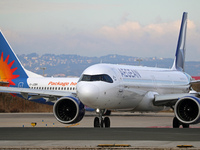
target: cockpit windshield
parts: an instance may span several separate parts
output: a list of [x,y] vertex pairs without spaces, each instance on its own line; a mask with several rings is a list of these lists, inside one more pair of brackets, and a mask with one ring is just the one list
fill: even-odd
[[114,83],[113,82],[112,78],[108,75],[104,74],[94,75],[87,75],[83,74],[79,81],[102,81],[110,83]]

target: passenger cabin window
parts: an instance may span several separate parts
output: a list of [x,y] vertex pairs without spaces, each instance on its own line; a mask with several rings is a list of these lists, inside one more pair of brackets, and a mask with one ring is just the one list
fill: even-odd
[[113,82],[112,78],[108,75],[104,74],[96,75],[85,75],[83,74],[80,80],[81,81],[102,81],[110,83],[114,83]]

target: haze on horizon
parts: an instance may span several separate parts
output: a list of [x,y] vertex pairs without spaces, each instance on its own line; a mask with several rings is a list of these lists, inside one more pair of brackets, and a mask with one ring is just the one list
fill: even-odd
[[199,7],[200,1],[196,0],[191,1],[185,0],[128,0],[124,1],[108,0],[110,1],[103,0],[99,1],[87,0],[83,1],[77,0],[18,0],[0,0],[0,28],[14,50],[18,54],[22,54],[37,53],[41,55],[45,53],[58,54],[75,54],[83,56],[102,56],[110,54],[115,54],[139,57],[153,57],[174,58],[177,41],[180,27],[180,23],[183,12],[188,12],[188,22],[186,48],[186,61],[192,60],[199,61],[200,51],[200,21],[199,17],[200,11]]

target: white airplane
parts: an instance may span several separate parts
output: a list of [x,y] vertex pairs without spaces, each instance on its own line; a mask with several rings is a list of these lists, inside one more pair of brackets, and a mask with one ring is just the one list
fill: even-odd
[[192,90],[191,85],[191,76],[184,72],[186,31],[187,27],[187,14],[185,11],[183,14],[181,26],[178,41],[174,62],[174,63],[171,69],[156,68],[150,67],[135,66],[111,64],[98,64],[88,67],[82,74],[77,84],[77,96],[82,103],[92,108],[96,109],[99,116],[94,118],[94,127],[110,127],[110,119],[107,117],[103,118],[103,114],[108,110],[128,111],[135,112],[155,112],[160,111],[168,107],[170,107],[174,109],[175,116],[173,120],[173,127],[177,128],[181,125],[185,128],[189,127],[190,124],[195,124],[200,122],[200,94]]

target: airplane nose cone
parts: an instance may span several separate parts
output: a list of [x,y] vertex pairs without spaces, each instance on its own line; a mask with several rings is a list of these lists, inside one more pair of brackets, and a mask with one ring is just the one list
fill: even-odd
[[99,90],[97,86],[91,84],[87,84],[87,83],[85,84],[77,85],[77,95],[81,102],[82,102],[86,105],[90,107],[94,106],[96,101],[97,101],[99,94]]

